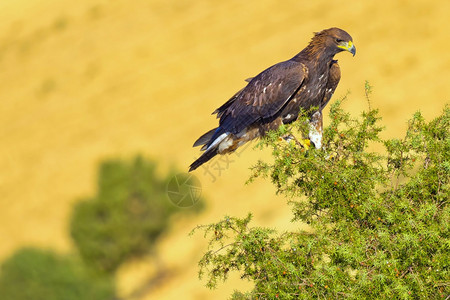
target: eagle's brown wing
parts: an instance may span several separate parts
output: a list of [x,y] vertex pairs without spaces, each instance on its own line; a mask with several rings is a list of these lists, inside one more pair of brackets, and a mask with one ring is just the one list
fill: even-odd
[[307,72],[306,67],[301,63],[289,60],[275,65],[256,76],[250,82],[237,96],[235,100],[222,112],[219,124],[218,130],[215,135],[218,136],[223,133],[228,132],[234,134],[238,134],[249,126],[258,123],[263,124],[273,121],[300,88],[305,79]]

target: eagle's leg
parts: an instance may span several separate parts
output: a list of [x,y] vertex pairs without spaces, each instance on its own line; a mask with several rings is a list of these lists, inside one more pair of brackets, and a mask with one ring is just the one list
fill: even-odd
[[323,123],[323,119],[321,111],[316,111],[312,116],[310,120],[310,122],[309,139],[316,149],[320,149],[322,146]]

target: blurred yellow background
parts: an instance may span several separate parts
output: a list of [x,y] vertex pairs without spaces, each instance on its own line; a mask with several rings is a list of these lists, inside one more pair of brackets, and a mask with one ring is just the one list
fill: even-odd
[[[161,162],[161,173],[172,165],[185,172],[199,151],[191,147],[194,140],[218,123],[210,113],[244,85],[244,79],[255,75],[272,64],[290,58],[306,46],[315,31],[336,26],[350,32],[357,48],[357,56],[344,53],[337,55],[343,75],[334,98],[352,92],[344,107],[355,114],[368,107],[363,97],[365,79],[374,86],[371,106],[379,108],[386,129],[383,137],[402,136],[407,120],[419,109],[428,120],[440,113],[450,97],[450,19],[450,2],[445,0],[428,1],[414,0],[392,1],[311,1],[287,0],[283,1],[147,0],[86,0],[72,1],[50,0],[1,0],[0,9],[0,260],[4,259],[24,245],[56,249],[62,253],[74,251],[68,232],[68,218],[76,199],[95,194],[97,165],[100,161],[112,157],[129,158],[137,152]],[[170,234],[163,239],[160,248],[161,258],[174,272],[161,284],[137,299],[226,299],[234,289],[251,287],[235,275],[217,290],[209,291],[197,277],[197,263],[206,245],[200,233],[192,238],[186,235],[195,225],[216,221],[226,214],[242,217],[252,210],[256,225],[275,227],[282,230],[292,227],[289,208],[282,197],[276,197],[269,182],[258,181],[250,185],[243,185],[249,174],[248,168],[263,154],[248,147],[240,156],[231,155],[232,162],[223,171],[211,170],[215,178],[199,169],[194,173],[202,182],[203,194],[208,200],[206,212],[194,220],[175,220]],[[152,261],[129,263],[119,271],[118,282],[120,295],[127,295],[152,273]]]

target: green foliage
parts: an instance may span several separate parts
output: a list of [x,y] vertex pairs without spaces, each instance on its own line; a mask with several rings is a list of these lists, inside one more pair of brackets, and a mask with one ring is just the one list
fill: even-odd
[[104,162],[100,167],[98,187],[98,193],[94,198],[79,202],[75,207],[71,223],[71,234],[82,257],[88,265],[102,271],[114,272],[125,260],[148,253],[153,250],[156,239],[168,229],[170,216],[179,211],[191,212],[201,209],[201,202],[192,209],[185,210],[175,207],[166,196],[166,185],[171,177],[159,178],[155,173],[156,164],[138,157],[131,162],[125,162],[117,160]]
[[69,300],[109,300],[114,298],[115,294],[114,285],[112,279],[108,277],[100,277],[89,273],[80,262],[68,257],[62,257],[52,252],[30,248],[26,248],[20,250],[2,264],[0,276],[0,291],[1,299],[6,300],[58,300],[62,299]]
[[[412,117],[404,139],[381,140],[378,111],[369,109],[358,118],[353,118],[340,107],[341,100],[331,105],[329,125],[324,129],[323,150],[299,148],[295,143],[287,143],[279,138],[289,133],[299,132],[305,136],[307,128],[307,116],[301,117],[299,121],[269,134],[258,145],[272,149],[273,162],[258,162],[249,181],[261,177],[270,179],[280,193],[287,196],[293,212],[293,220],[308,223],[313,230],[280,233],[270,229],[249,226],[251,215],[244,219],[227,217],[218,223],[198,227],[205,230],[205,237],[209,238],[209,248],[199,263],[201,278],[207,276],[207,286],[213,288],[232,271],[240,272],[241,278],[254,282],[254,289],[247,293],[235,292],[232,299],[310,299],[314,298],[385,299],[436,299],[450,295],[450,241],[449,237],[450,211],[448,204],[450,189],[450,107],[445,108],[442,115],[427,124],[419,112]],[[370,152],[367,147],[373,143],[381,143],[387,150],[383,153]],[[366,96],[370,95],[370,87],[366,85]]]

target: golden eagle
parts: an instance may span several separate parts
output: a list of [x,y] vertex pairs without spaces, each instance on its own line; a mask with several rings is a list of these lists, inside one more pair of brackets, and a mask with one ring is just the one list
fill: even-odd
[[223,154],[232,152],[245,143],[257,137],[263,136],[269,130],[277,129],[282,123],[286,124],[296,120],[301,107],[307,110],[312,107],[319,107],[311,116],[311,129],[309,135],[311,141],[316,148],[321,148],[322,118],[322,109],[326,106],[335,90],[340,79],[340,70],[337,60],[333,59],[336,54],[345,50],[355,55],[356,51],[352,38],[347,32],[338,28],[330,28],[315,34],[307,47],[289,60],[273,65],[256,76],[247,80],[248,84],[224,104],[213,112],[219,119],[219,126],[202,135],[195,143],[193,147],[203,145],[201,149],[205,151],[199,158],[190,165],[189,171],[192,171],[218,154]]

